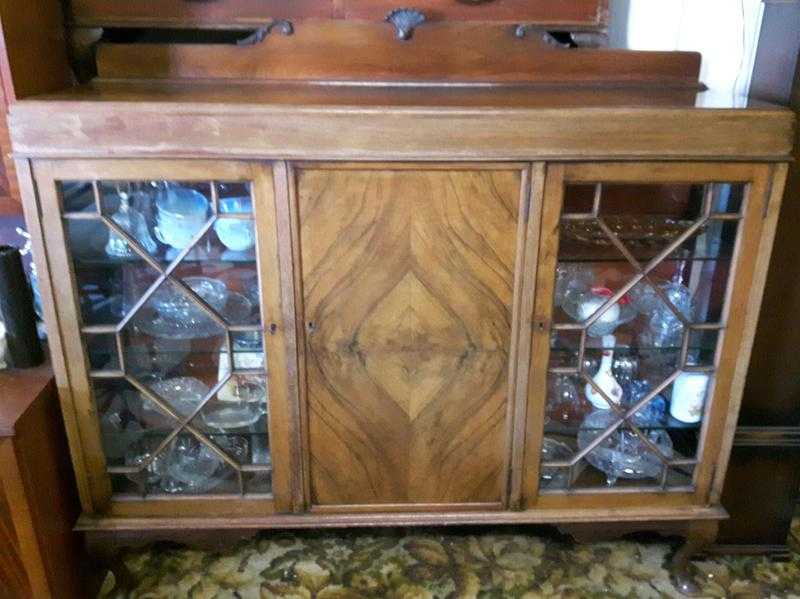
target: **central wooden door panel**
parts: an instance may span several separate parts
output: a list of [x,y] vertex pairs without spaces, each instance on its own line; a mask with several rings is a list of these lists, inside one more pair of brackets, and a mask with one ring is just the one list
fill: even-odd
[[298,170],[297,181],[303,292],[306,324],[306,382],[311,503],[319,506],[389,504],[501,504],[506,476],[508,381],[515,251],[522,176],[520,170],[450,170],[359,167],[355,169],[314,168]]

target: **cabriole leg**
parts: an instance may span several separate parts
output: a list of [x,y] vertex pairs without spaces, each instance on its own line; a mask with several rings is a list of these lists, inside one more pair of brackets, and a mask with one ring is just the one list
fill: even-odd
[[703,521],[701,522],[693,522],[688,525],[684,544],[679,547],[671,559],[670,568],[672,581],[677,590],[687,596],[699,596],[701,590],[694,578],[694,568],[691,563],[691,558],[701,552],[707,547],[714,543],[718,530],[718,521]]

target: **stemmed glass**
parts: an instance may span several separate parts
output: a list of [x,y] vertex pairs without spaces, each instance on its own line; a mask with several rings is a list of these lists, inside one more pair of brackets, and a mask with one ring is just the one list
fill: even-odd
[[[111,219],[125,231],[148,253],[154,254],[158,246],[151,236],[144,216],[137,210],[131,206],[132,193],[131,186],[128,186],[128,190],[124,190],[118,185],[115,193],[119,199],[119,205],[116,211],[111,215]],[[108,241],[105,247],[105,251],[107,255],[114,258],[128,259],[135,257],[136,253],[122,237],[113,231],[110,231]]]

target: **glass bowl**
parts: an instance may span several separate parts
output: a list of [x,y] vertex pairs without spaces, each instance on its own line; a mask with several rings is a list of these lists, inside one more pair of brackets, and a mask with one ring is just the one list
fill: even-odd
[[[181,417],[185,417],[191,414],[210,390],[208,386],[197,379],[192,377],[177,377],[155,382],[150,385],[151,390],[160,397]],[[168,416],[150,400],[142,399],[138,416],[145,425],[152,427],[171,427],[175,425],[175,420]],[[133,406],[129,406],[132,412],[136,413]]]
[[[542,442],[541,461],[543,463],[557,461],[566,461],[571,459],[575,452],[565,443],[549,437],[544,437]],[[540,488],[544,490],[553,489],[566,489],[570,480],[570,468],[560,468],[542,467],[540,478]],[[572,470],[573,475],[576,479],[583,468],[582,464],[578,463]]]
[[[221,242],[230,250],[236,252],[244,252],[255,246],[255,233],[253,221],[220,217],[214,224],[214,229]],[[247,214],[252,212],[252,200],[248,197],[233,197],[229,198],[220,198],[219,203],[219,210],[221,215],[228,214]]]
[[[561,307],[575,322],[584,322],[594,315],[612,295],[611,291],[605,288],[591,288],[591,289],[569,295]],[[587,330],[587,334],[592,337],[601,337],[612,334],[618,327],[631,321],[637,317],[638,313],[630,304],[624,296],[615,304],[609,307]]]
[[[207,313],[196,301],[174,285],[163,285],[151,297],[150,303],[163,317],[174,320],[196,320],[205,318]],[[225,306],[228,298],[229,292],[224,282],[208,277],[194,276],[184,278],[183,282],[216,311],[220,312]]]
[[[139,436],[141,437],[134,441],[127,447],[125,454],[125,466],[140,466],[147,460],[148,460],[161,442],[160,438],[153,436]],[[158,455],[149,463],[145,469],[145,480],[147,485],[154,485],[159,482],[166,472],[164,455],[163,452]],[[133,474],[127,476],[131,481],[139,483],[138,475]]]
[[[647,446],[638,435],[623,424],[586,456],[586,460],[593,466],[606,474],[608,486],[613,486],[618,479],[637,479],[658,478],[662,472],[662,462]],[[586,417],[578,434],[578,445],[582,450],[618,420],[617,415],[609,410],[596,410]],[[647,417],[640,412],[632,417],[633,422],[666,459],[673,458],[673,445],[669,434],[663,429],[647,428],[649,424]]]
[[162,481],[162,489],[171,493],[205,493],[222,483],[222,477],[217,474],[224,463],[217,453],[205,444],[190,436],[180,436],[172,442],[165,458],[165,468],[171,480]]

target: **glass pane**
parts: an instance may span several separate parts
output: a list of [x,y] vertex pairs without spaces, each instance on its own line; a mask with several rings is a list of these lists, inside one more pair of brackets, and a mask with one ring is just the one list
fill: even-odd
[[264,471],[248,472],[244,473],[245,492],[248,494],[259,495],[272,495],[272,475],[271,470],[262,470]]
[[120,379],[95,379],[91,384],[99,418],[103,445],[109,467],[137,466],[137,458],[148,451],[156,448],[162,439],[174,429],[177,423],[157,406],[141,396],[140,392],[127,381]]
[[[267,360],[265,355],[251,183],[226,181],[104,180],[59,183],[69,252],[77,281],[86,351],[95,378],[94,389],[115,492],[142,494],[184,494],[269,493],[271,488],[268,419]],[[240,472],[240,467],[263,468],[263,472]],[[154,394],[159,401],[150,401],[140,387]]]
[[79,296],[82,321],[84,325],[117,325],[142,296],[146,290],[156,282],[159,273],[140,256],[134,252],[126,258],[121,258],[117,255],[109,255],[106,251],[111,234],[107,225],[99,220],[67,220],[66,225],[67,244],[71,255]]
[[85,341],[91,370],[99,370],[114,371],[120,368],[118,353],[116,342],[116,335],[112,334],[100,334],[96,335],[86,335]]
[[561,224],[554,301],[541,484],[543,493],[575,488],[598,489],[632,486],[667,490],[691,487],[701,428],[712,388],[716,357],[725,326],[727,297],[746,186],[722,183],[666,185],[614,184],[567,186]]
[[713,189],[712,212],[724,214],[741,214],[741,212],[744,200],[746,187],[744,184],[716,184]]
[[91,182],[81,181],[64,181],[59,188],[62,209],[64,213],[74,213],[97,214],[93,188]]

